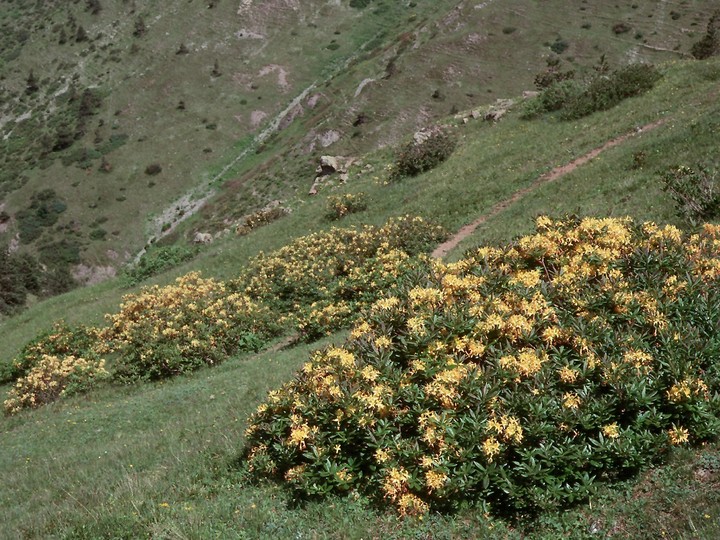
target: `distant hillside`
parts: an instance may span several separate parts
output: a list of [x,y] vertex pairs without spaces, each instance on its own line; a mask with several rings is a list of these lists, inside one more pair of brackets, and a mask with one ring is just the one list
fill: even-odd
[[[393,146],[414,130],[454,112],[532,90],[534,78],[554,58],[562,68],[583,73],[603,55],[612,66],[639,61],[657,62],[685,56],[703,32],[714,2],[702,1],[686,4],[642,1],[619,5],[578,1],[504,2],[354,0],[338,2],[277,0],[264,2],[216,0],[25,2],[0,0],[0,243],[16,254],[26,253],[46,281],[28,289],[31,294],[55,294],[79,284],[104,280],[132,261],[143,247],[164,237],[164,243],[189,242],[197,230],[214,235],[243,222],[242,218],[274,201],[286,201],[310,189],[320,154],[357,156],[374,149]],[[188,226],[176,226],[202,208]]]

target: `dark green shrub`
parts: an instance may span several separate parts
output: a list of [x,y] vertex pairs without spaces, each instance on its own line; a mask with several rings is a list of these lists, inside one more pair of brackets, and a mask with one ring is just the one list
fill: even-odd
[[661,75],[653,65],[639,63],[629,65],[616,70],[607,75],[598,75],[594,77],[583,91],[571,97],[562,107],[561,117],[568,120],[577,119],[599,111],[606,110],[616,105],[625,99],[643,94],[652,88]]
[[16,214],[16,218],[20,236],[20,241],[25,244],[30,243],[39,238],[45,228],[48,228],[56,223],[60,215],[66,210],[67,206],[58,196],[54,190],[50,189],[46,189],[35,193],[31,197],[31,202],[28,208],[20,211]]
[[41,288],[42,270],[36,259],[28,254],[10,253],[7,247],[0,247],[0,314],[10,314],[16,311],[25,304],[28,293],[39,293]]
[[358,9],[362,9],[368,6],[372,1],[373,0],[350,0],[349,5],[353,8]]
[[717,33],[720,29],[720,11],[716,11],[711,17],[708,23],[706,31],[704,35],[698,42],[694,43],[691,49],[691,53],[695,58],[700,60],[708,58],[716,54],[720,51],[720,38]]
[[623,22],[618,22],[613,25],[612,28],[613,33],[617,35],[623,34],[628,32],[631,30],[631,26]]
[[129,285],[135,285],[153,276],[170,269],[190,260],[195,257],[197,253],[197,249],[179,245],[170,245],[172,246],[154,247],[149,248],[142,256],[136,265],[125,271],[126,278]]
[[700,165],[694,168],[683,166],[672,168],[663,175],[663,189],[670,193],[675,203],[678,216],[690,224],[694,226],[703,221],[720,216],[720,185],[717,170]]
[[145,174],[151,176],[157,175],[158,174],[162,172],[162,167],[160,164],[154,163],[149,165],[148,165],[145,170]]
[[557,65],[550,65],[546,70],[536,75],[534,81],[535,86],[538,90],[542,90],[548,88],[557,83],[574,79],[575,77],[575,70],[569,70],[564,72],[558,69]]
[[550,49],[555,53],[559,55],[569,48],[569,43],[561,38],[558,37],[550,46]]
[[557,81],[544,88],[538,96],[525,102],[522,110],[521,117],[525,119],[531,119],[547,113],[563,109],[566,105],[570,101],[583,91],[582,84],[574,79],[566,79]]
[[420,139],[411,141],[405,145],[396,153],[391,178],[395,180],[408,176],[415,176],[421,173],[432,169],[447,159],[453,152],[457,143],[455,137],[443,129],[436,129],[423,133]]

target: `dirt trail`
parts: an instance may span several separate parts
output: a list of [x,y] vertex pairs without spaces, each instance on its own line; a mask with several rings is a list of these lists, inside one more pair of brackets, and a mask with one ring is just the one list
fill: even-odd
[[654,129],[663,124],[667,120],[661,119],[610,140],[601,146],[596,148],[566,164],[555,168],[539,177],[530,185],[517,191],[510,197],[497,203],[485,214],[481,216],[471,223],[463,227],[448,240],[437,247],[432,253],[433,258],[442,258],[459,245],[459,243],[473,233],[478,227],[505,210],[513,204],[547,183],[557,180],[593,159],[606,150],[618,145],[637,134]]

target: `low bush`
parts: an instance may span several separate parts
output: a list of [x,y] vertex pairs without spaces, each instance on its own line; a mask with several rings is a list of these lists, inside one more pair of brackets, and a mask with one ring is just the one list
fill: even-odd
[[44,229],[53,226],[58,220],[60,215],[66,210],[67,206],[52,189],[47,189],[33,193],[29,207],[18,212],[15,216],[17,221],[19,232],[19,237],[22,243],[28,244],[40,237]]
[[307,235],[270,254],[262,254],[252,261],[238,279],[231,282],[232,289],[241,292],[283,314],[296,314],[296,323],[307,339],[312,339],[325,332],[317,325],[324,320],[333,321],[324,329],[329,330],[348,324],[359,308],[375,300],[383,290],[401,271],[401,267],[409,257],[429,250],[446,236],[442,229],[418,217],[404,217],[390,220],[382,227],[366,226],[359,228],[334,228],[329,231]]
[[25,345],[18,355],[10,362],[8,367],[2,375],[0,382],[7,382],[26,376],[44,357],[49,356],[62,358],[68,356],[82,357],[90,361],[100,361],[100,356],[97,349],[99,333],[97,328],[81,325],[70,326],[62,320],[55,323],[51,329],[41,334]]
[[523,104],[523,109],[521,115],[523,119],[529,119],[537,117],[547,113],[557,111],[563,109],[570,101],[574,99],[583,91],[583,87],[581,83],[573,79],[562,79],[551,83],[542,89],[539,95],[534,98],[527,101]]
[[245,217],[240,225],[236,229],[236,233],[241,236],[245,235],[257,228],[273,222],[289,214],[288,208],[283,207],[277,204],[266,207]]
[[606,110],[616,105],[625,99],[640,95],[650,90],[661,76],[653,65],[639,63],[626,66],[616,70],[607,75],[600,75],[593,78],[583,92],[577,94],[567,101],[561,114],[562,118],[570,120],[580,118],[598,111]]
[[14,414],[26,408],[36,408],[54,401],[61,397],[85,392],[102,381],[108,379],[110,375],[104,367],[104,360],[91,360],[69,356],[61,357],[44,355],[32,368],[27,375],[19,379],[15,385],[10,391],[4,405],[7,414]]
[[197,273],[191,273],[177,279],[174,284],[162,287],[156,286],[146,288],[137,294],[126,295],[117,314],[107,316],[109,327],[103,329],[100,335],[106,346],[103,352],[114,353],[118,356],[114,364],[114,376],[122,381],[155,380],[169,377],[194,370],[202,366],[218,364],[235,352],[259,349],[267,339],[278,332],[277,321],[268,309],[243,294],[229,292],[223,282],[203,278]]
[[552,68],[536,77],[536,84],[543,89],[539,95],[525,103],[522,116],[526,119],[534,118],[543,114],[557,111],[560,118],[566,120],[578,119],[598,111],[606,110],[616,105],[625,99],[640,95],[650,90],[661,76],[654,66],[647,64],[632,64],[610,72],[603,58],[590,79],[584,82],[575,80],[573,72],[562,73]]
[[699,60],[707,59],[720,52],[720,10],[713,13],[709,20],[705,33],[701,39],[693,44],[690,51],[693,57]]
[[136,265],[126,270],[124,274],[129,285],[134,285],[162,272],[170,269],[190,260],[195,257],[197,253],[197,249],[179,245],[172,245],[170,246],[154,247],[149,248],[140,259]]
[[677,215],[694,227],[702,221],[714,218],[720,215],[720,184],[717,171],[702,165],[692,168],[684,166],[672,168],[663,175],[663,189],[670,193],[676,204]]
[[160,164],[154,163],[149,165],[148,165],[145,170],[145,174],[151,176],[153,176],[161,173],[162,171],[162,167]]
[[408,176],[415,176],[421,173],[432,169],[447,159],[455,149],[457,142],[454,136],[442,129],[435,129],[426,133],[418,140],[413,140],[402,147],[397,151],[390,179],[396,180]]
[[355,194],[334,195],[328,197],[326,203],[326,212],[325,217],[329,220],[338,220],[350,214],[360,212],[367,209],[367,198],[363,192]]
[[720,227],[707,224],[700,233],[686,238],[678,229],[623,219],[537,219],[537,232],[502,248],[479,248],[457,264],[434,263],[427,273],[405,276],[401,289],[375,302],[355,325],[345,345],[316,352],[294,380],[271,393],[249,420],[245,453],[247,468],[252,478],[274,478],[285,482],[298,499],[360,492],[383,504],[392,504],[404,515],[422,514],[431,509],[453,511],[474,504],[499,514],[527,516],[588,499],[598,482],[622,479],[665,457],[673,445],[697,444],[715,438],[720,427],[720,336],[720,264],[717,255]]

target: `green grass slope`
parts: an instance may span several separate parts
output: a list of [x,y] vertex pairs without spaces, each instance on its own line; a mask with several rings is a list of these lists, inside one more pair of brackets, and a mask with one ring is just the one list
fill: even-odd
[[[711,444],[699,451],[679,451],[668,466],[648,472],[641,480],[603,491],[590,504],[532,525],[512,526],[474,512],[404,521],[379,511],[362,498],[338,499],[296,507],[288,504],[284,490],[270,485],[238,488],[237,466],[247,419],[268,391],[289,379],[319,343],[235,358],[220,367],[162,383],[130,387],[112,387],[0,420],[1,519],[6,537],[212,537],[229,538],[360,537],[515,538],[597,537],[595,531],[617,538],[716,538],[720,508],[716,495],[719,450]],[[661,190],[660,172],[673,165],[692,165],[712,157],[719,120],[716,104],[720,64],[717,59],[704,62],[675,62],[661,65],[662,78],[650,93],[577,121],[521,120],[519,105],[497,124],[474,121],[454,127],[460,143],[452,158],[431,172],[397,182],[388,182],[389,148],[365,155],[346,184],[325,186],[319,196],[293,198],[293,213],[247,235],[219,240],[192,261],[147,282],[165,283],[191,270],[230,279],[260,250],[270,251],[307,232],[326,229],[332,224],[325,219],[326,195],[365,192],[368,210],[346,217],[341,224],[382,223],[391,216],[415,212],[456,230],[533,183],[540,175],[640,126],[664,120],[655,130],[639,133],[572,172],[529,193],[479,227],[450,257],[458,258],[464,248],[481,243],[499,243],[529,230],[537,213],[625,216],[679,224],[670,196]],[[57,319],[101,325],[105,313],[114,312],[127,288],[117,279],[41,302],[0,326],[3,361],[10,359],[26,342]],[[634,166],[641,151],[645,157],[641,167]]]

